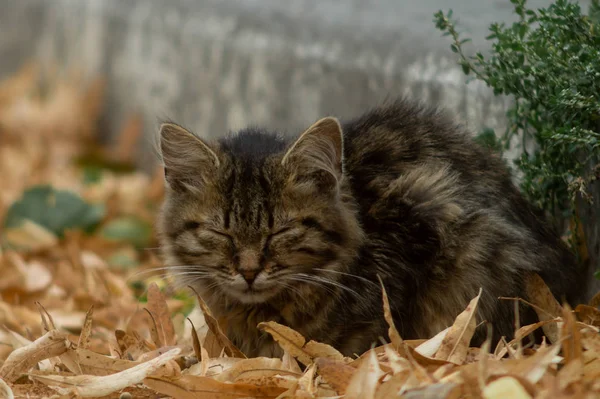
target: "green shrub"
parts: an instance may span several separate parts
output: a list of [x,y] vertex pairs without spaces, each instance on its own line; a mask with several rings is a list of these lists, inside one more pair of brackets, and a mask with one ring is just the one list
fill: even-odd
[[[573,245],[578,244],[577,223],[565,223],[578,220],[581,206],[600,206],[593,203],[594,195],[588,190],[600,180],[600,24],[600,0],[593,0],[586,16],[579,5],[568,0],[557,0],[546,8],[534,10],[527,7],[526,0],[510,0],[518,17],[513,24],[493,23],[486,39],[492,42],[489,56],[478,53],[467,55],[463,46],[471,39],[463,39],[457,30],[450,11],[446,14],[439,10],[434,17],[436,27],[452,38],[451,50],[456,53],[465,74],[484,82],[493,89],[495,95],[506,95],[512,97],[512,104],[507,112],[508,121],[506,131],[500,136],[501,148],[506,149],[520,144],[522,155],[514,162],[521,175],[520,185],[523,192],[530,200],[549,214],[559,227],[564,225]],[[489,130],[483,133],[489,138]]]

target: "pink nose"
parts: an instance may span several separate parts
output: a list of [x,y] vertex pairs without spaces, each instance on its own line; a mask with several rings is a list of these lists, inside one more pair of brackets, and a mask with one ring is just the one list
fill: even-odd
[[240,270],[240,273],[249,285],[252,284],[255,279],[257,274],[258,274],[258,270],[246,270],[244,271]]
[[239,262],[238,271],[247,282],[250,286],[255,279],[260,270],[259,256],[256,251],[247,249],[240,252],[239,257]]

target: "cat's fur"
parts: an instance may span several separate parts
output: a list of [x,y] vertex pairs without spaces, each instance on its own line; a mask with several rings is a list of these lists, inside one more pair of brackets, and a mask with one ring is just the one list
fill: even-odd
[[[287,141],[282,136],[251,128],[213,142],[202,140],[175,124],[167,123],[161,127],[160,146],[166,173],[167,195],[160,221],[162,244],[167,263],[183,284],[191,284],[200,292],[215,314],[226,322],[228,336],[249,356],[281,354],[271,339],[256,329],[258,322],[272,320],[292,327],[307,338],[330,344],[346,355],[360,354],[387,334],[387,325],[383,319],[381,291],[377,275],[381,276],[390,299],[393,316],[400,333],[405,339],[427,338],[448,327],[482,287],[483,293],[479,303],[479,319],[492,322],[495,341],[501,336],[511,337],[514,329],[513,302],[498,300],[498,296],[526,298],[523,278],[533,270],[543,277],[557,298],[578,304],[587,277],[579,273],[574,258],[557,234],[544,222],[542,215],[521,197],[501,159],[474,143],[469,133],[438,111],[405,101],[399,101],[370,111],[356,119],[340,125],[335,117],[320,119],[296,140]],[[528,307],[521,307],[521,323],[536,321],[534,312]],[[481,342],[486,330],[480,328],[474,340]],[[252,284],[256,291],[250,293],[244,275]]]

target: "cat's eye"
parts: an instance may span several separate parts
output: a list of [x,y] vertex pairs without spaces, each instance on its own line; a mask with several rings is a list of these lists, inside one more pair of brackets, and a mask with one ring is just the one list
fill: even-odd
[[269,238],[271,238],[278,235],[282,234],[292,229],[292,227],[283,227],[273,233],[272,232],[269,236]]
[[212,232],[211,233],[227,238],[231,241],[233,240],[233,237],[227,233],[215,229],[209,228],[205,230]]
[[199,228],[201,224],[199,222],[195,221],[186,221],[184,225],[184,228],[187,230],[195,230]]

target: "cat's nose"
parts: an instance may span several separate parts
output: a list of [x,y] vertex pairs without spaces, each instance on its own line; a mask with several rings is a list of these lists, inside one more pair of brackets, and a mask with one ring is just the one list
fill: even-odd
[[240,270],[240,273],[245,280],[248,284],[249,285],[251,285],[255,279],[258,273],[258,270]]
[[259,256],[256,251],[247,249],[239,252],[238,265],[238,270],[239,272],[249,285],[252,284],[260,270]]

